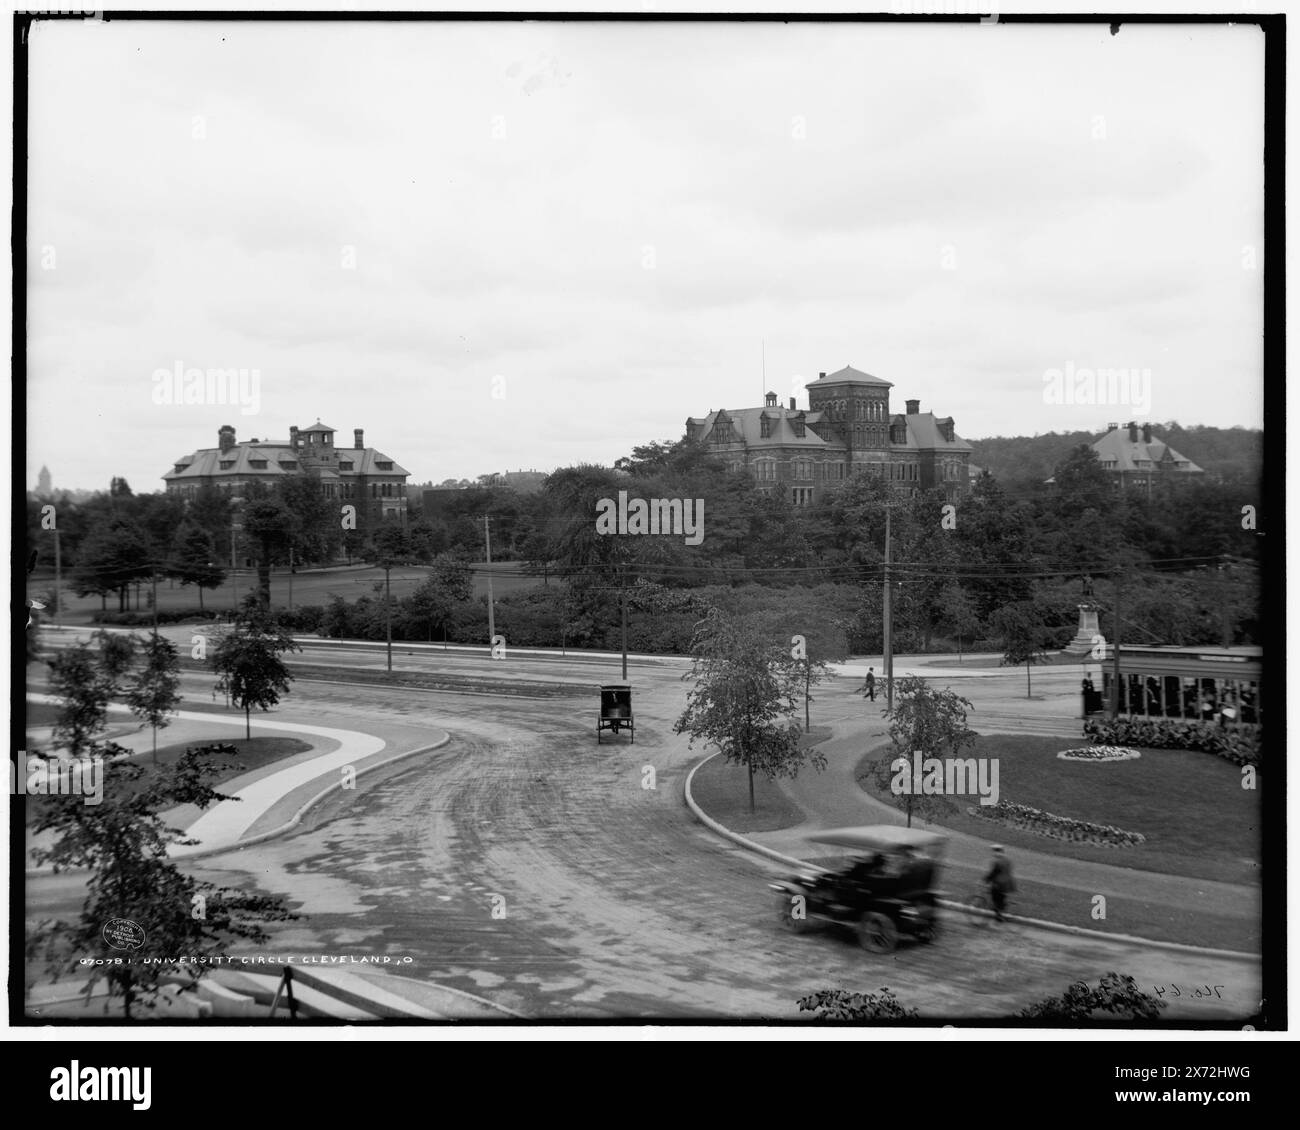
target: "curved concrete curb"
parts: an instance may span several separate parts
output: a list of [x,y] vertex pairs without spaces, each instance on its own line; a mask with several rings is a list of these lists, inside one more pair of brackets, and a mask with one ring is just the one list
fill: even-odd
[[[341,779],[334,781],[304,802],[287,822],[280,826],[246,839],[241,839],[226,845],[217,845],[186,853],[182,858],[186,860],[201,858],[238,850],[284,835],[298,826],[307,812],[327,796],[343,787]],[[368,773],[406,758],[440,749],[451,741],[450,733],[444,732],[442,739],[428,746],[406,751],[358,769],[355,775],[358,779]]]
[[[1137,945],[1160,950],[1258,963],[1260,956],[1235,951],[1200,947],[1121,934],[1108,933],[1060,923],[1007,914],[1005,921],[1094,939]],[[698,820],[712,831],[747,850],[804,871],[811,870],[825,872],[827,869],[765,847],[727,828],[706,814],[693,798],[691,784],[696,771],[719,754],[715,753],[701,759],[689,772],[684,783],[684,798],[687,806]],[[938,905],[970,915],[984,913],[964,904],[941,898]]]
[[[249,838],[185,853],[181,860],[186,861],[239,850],[285,834],[299,825],[307,812],[332,792],[342,787],[341,779],[332,782],[305,802],[286,823],[278,827]],[[434,744],[402,752],[357,770],[357,778],[400,760],[439,749],[451,742],[451,734],[444,732],[442,739]],[[27,869],[24,873],[25,878],[34,879],[54,876],[55,872],[48,869]],[[63,875],[85,872],[86,868],[67,868],[56,874]]]

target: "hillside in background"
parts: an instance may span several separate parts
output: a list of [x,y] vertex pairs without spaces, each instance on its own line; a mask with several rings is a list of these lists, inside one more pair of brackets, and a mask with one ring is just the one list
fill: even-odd
[[[972,446],[971,462],[995,475],[1006,487],[1034,491],[1053,474],[1054,469],[1078,444],[1092,444],[1101,432],[1076,431],[1035,436],[993,437],[967,440]],[[1183,427],[1175,421],[1152,424],[1153,435],[1203,468],[1209,476],[1228,482],[1256,480],[1262,475],[1263,431],[1255,429],[1202,426]]]

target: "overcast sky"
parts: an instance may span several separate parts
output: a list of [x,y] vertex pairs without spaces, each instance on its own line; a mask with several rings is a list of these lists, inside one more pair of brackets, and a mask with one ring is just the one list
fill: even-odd
[[[1263,129],[1263,35],[1250,27],[946,27],[938,25],[365,24],[85,22],[35,25],[30,52],[28,484],[47,463],[57,487],[105,488],[112,474],[152,491],[177,457],[214,444],[225,422],[243,438],[280,438],[321,418],[350,446],[353,428],[412,472],[412,482],[615,459],[643,441],[680,438],[686,416],[759,404],[765,387],[806,407],[805,382],[848,363],[893,382],[893,405],[916,397],[970,438],[1088,428],[1133,418],[1262,427],[1262,256]],[[1150,404],[1047,404],[1044,374],[1069,367],[1150,370]],[[155,371],[176,368],[257,370],[257,404],[155,404]]]

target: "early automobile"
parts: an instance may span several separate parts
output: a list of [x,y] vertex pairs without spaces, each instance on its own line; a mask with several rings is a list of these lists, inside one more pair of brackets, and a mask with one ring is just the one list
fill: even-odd
[[627,731],[633,744],[635,740],[635,727],[632,706],[632,690],[629,684],[620,683],[600,686],[600,711],[597,721],[598,745],[603,731],[607,729],[617,736],[622,729]]
[[935,881],[947,838],[939,834],[900,826],[876,825],[833,829],[808,836],[809,840],[843,849],[844,861],[827,870],[809,869],[785,881],[770,884],[776,895],[779,920],[786,929],[800,933],[822,923],[853,929],[861,946],[874,953],[892,952],[902,937],[928,942],[936,936],[939,924]]

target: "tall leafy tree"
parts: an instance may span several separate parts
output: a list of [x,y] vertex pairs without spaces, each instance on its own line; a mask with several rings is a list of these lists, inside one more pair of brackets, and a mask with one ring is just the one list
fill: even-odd
[[186,521],[177,529],[171,552],[169,570],[182,586],[193,585],[197,588],[199,596],[199,608],[203,610],[203,592],[205,588],[217,588],[224,582],[226,573],[219,560],[215,542],[211,533],[196,522]]
[[966,724],[971,702],[948,689],[935,689],[924,679],[913,675],[896,680],[893,707],[882,712],[889,722],[890,754],[871,764],[871,774],[877,786],[888,793],[896,806],[905,812],[909,828],[914,815],[927,819],[935,819],[956,809],[953,802],[940,795],[916,795],[915,789],[897,791],[890,786],[897,776],[896,766],[900,758],[906,762],[906,772],[911,775],[913,754],[920,753],[923,758],[954,757],[978,735]]
[[1027,698],[1032,695],[1031,666],[1048,660],[1048,649],[1054,642],[1052,630],[1047,625],[1045,611],[1039,603],[1032,599],[1007,605],[995,611],[990,618],[991,627],[1001,640],[1004,650],[1003,665],[1025,665],[1027,684]]
[[[86,959],[102,959],[90,967],[89,993],[100,979],[107,981],[110,1001],[120,1001],[126,1019],[155,1006],[163,984],[181,979],[191,991],[208,967],[199,959],[226,952],[234,940],[267,941],[266,922],[296,918],[279,899],[219,887],[184,874],[167,857],[167,848],[181,834],[168,827],[159,813],[187,803],[203,809],[215,802],[234,799],[211,788],[205,778],[227,767],[188,750],[170,772],[153,772],[142,787],[143,768],[126,761],[107,761],[104,767],[104,794],[97,805],[85,805],[81,796],[48,796],[32,831],[53,834],[53,846],[34,849],[36,862],[51,864],[56,872],[71,868],[88,869],[87,896],[77,920],[50,919],[38,923],[28,935],[28,957],[45,960],[55,977],[86,972]],[[125,918],[142,931],[128,962],[114,963],[124,955],[105,935],[105,924]]]
[[293,677],[281,658],[284,653],[301,650],[290,634],[254,596],[245,600],[232,628],[224,634],[210,654],[211,665],[218,675],[216,689],[229,697],[235,707],[244,709],[246,716],[246,738],[251,738],[250,709],[257,707],[264,711],[279,703],[281,696],[288,692]]
[[164,637],[154,634],[144,640],[141,647],[144,662],[127,689],[127,701],[134,715],[151,726],[153,743],[153,762],[157,763],[157,731],[170,725],[170,715],[175,713],[181,697],[179,691],[180,678],[178,653],[175,645]]
[[126,611],[128,586],[132,583],[150,575],[153,567],[151,546],[147,537],[135,523],[124,517],[114,517],[102,522],[91,530],[79,550],[78,565],[73,574],[73,586],[78,595],[119,593],[119,611]]
[[49,662],[51,686],[56,696],[61,699],[51,737],[53,744],[64,749],[69,757],[78,758],[86,755],[105,728],[108,705],[116,690],[116,679],[104,666],[97,651],[88,642],[80,641],[62,650]]
[[428,639],[432,641],[435,630],[444,630],[454,610],[473,598],[473,576],[471,567],[464,561],[448,555],[442,555],[433,562],[429,576],[414,590],[407,602],[411,619],[426,630]]
[[683,677],[694,681],[685,709],[674,726],[675,732],[689,734],[691,746],[698,740],[715,745],[727,761],[745,766],[748,774],[750,811],[755,811],[753,778],[756,770],[773,779],[779,776],[795,776],[805,763],[821,771],[827,763],[824,755],[801,748],[801,729],[794,717],[803,684],[803,671],[786,644],[752,622],[712,609],[697,627],[691,650],[693,670]]

